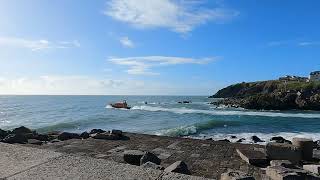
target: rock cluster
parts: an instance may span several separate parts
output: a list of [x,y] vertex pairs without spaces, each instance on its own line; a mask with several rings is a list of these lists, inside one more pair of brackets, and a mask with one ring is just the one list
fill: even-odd
[[128,139],[127,137],[123,135],[122,131],[118,130],[113,130],[110,132],[105,131],[100,129],[94,129],[89,132],[84,132],[80,134],[67,132],[51,132],[44,134],[40,134],[37,132],[28,128],[22,126],[9,131],[11,130],[4,130],[0,129],[0,141],[5,143],[9,143],[14,144],[12,143],[26,144],[41,145],[45,143],[53,143],[61,141],[63,141],[71,139],[86,139],[91,137],[96,139],[115,140],[123,140]]
[[191,174],[186,163],[182,161],[178,161],[165,168],[160,165],[161,163],[161,159],[159,158],[154,154],[150,152],[145,152],[138,150],[127,150],[123,152],[123,160],[127,163],[133,165],[140,166],[145,168],[149,168],[161,170],[164,170],[164,172],[172,172],[190,175]]
[[[312,164],[313,160],[313,153],[314,143],[311,139],[299,138],[293,138],[292,143],[287,143],[285,139],[278,137],[271,139],[277,142],[271,142],[266,145],[265,149],[259,150],[254,148],[250,150],[246,149],[237,149],[238,154],[243,160],[252,165],[265,168],[265,172],[269,179],[273,180],[294,179],[311,179],[320,180],[319,171],[320,173],[320,165],[316,164]],[[230,177],[225,174],[224,175],[226,177]]]

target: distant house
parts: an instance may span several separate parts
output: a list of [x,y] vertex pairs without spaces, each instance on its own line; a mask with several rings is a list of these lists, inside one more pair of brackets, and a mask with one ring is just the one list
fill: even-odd
[[320,71],[313,71],[315,72],[311,72],[309,77],[310,81],[320,81]]
[[306,77],[302,77],[289,75],[285,75],[287,76],[281,77],[278,79],[281,81],[292,81],[307,82],[308,80],[308,78]]

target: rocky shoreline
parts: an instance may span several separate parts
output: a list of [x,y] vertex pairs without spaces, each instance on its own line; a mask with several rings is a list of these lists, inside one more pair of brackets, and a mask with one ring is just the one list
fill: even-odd
[[[217,141],[210,139],[202,140],[140,134],[128,133],[117,130],[106,131],[99,129],[93,129],[89,132],[84,132],[80,134],[65,132],[55,132],[40,134],[23,126],[9,131],[0,130],[0,134],[1,142],[6,143],[23,144],[23,146],[30,146],[42,149],[48,149],[60,152],[105,159],[138,166],[160,170],[166,172],[173,172],[198,176],[209,178],[228,179],[232,176],[245,177],[253,179],[261,179],[265,178],[274,179],[278,177],[289,177],[319,179],[318,175],[317,167],[320,167],[320,153],[318,143],[308,139],[294,138],[292,142],[281,137],[273,137],[270,142],[265,146],[250,144],[231,143],[224,139]],[[251,136],[252,140],[257,143],[262,141],[258,136]]]
[[211,103],[218,106],[223,105],[229,107],[234,107],[236,108],[241,107],[246,109],[265,110],[311,110],[320,111],[320,82],[309,82],[291,81],[272,80],[268,81],[254,82],[245,83],[245,82],[232,85],[227,87],[220,90],[209,98],[224,98],[215,102]]

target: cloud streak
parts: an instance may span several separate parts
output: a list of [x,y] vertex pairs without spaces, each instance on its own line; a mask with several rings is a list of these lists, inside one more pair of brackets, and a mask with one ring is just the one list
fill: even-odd
[[32,51],[39,51],[47,49],[64,49],[71,48],[80,47],[80,43],[77,41],[76,40],[72,41],[61,41],[57,42],[49,41],[45,39],[35,40],[31,40],[22,38],[12,37],[0,37],[0,46],[5,47],[19,48],[23,48],[28,49]]
[[120,40],[120,44],[121,42],[122,46],[130,48],[133,48],[135,46],[133,41],[128,38],[129,37],[121,37]]
[[179,33],[186,33],[192,31],[195,27],[206,23],[210,21],[219,23],[227,21],[234,18],[234,17],[238,16],[239,12],[234,10],[222,8],[218,7],[209,9],[203,7],[199,1],[190,1],[182,0],[178,1],[170,0],[111,0],[107,2],[107,7],[103,14],[111,17],[116,20],[130,24],[138,28],[166,28]]
[[216,57],[195,59],[195,58],[178,57],[158,56],[142,56],[140,57],[128,57],[122,58],[112,57],[108,58],[108,61],[114,64],[128,67],[127,73],[129,74],[136,75],[159,75],[159,73],[151,71],[153,70],[151,69],[155,67],[166,66],[178,65],[187,64],[199,64],[197,65],[206,64],[218,58]]

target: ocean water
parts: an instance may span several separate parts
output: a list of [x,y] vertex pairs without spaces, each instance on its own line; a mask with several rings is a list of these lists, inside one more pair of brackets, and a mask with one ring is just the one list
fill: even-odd
[[[215,100],[200,96],[0,96],[0,128],[5,129],[11,129],[15,127],[23,125],[35,129],[40,132],[46,132],[56,130],[62,131],[81,132],[95,128],[108,129],[119,129],[130,132],[174,136],[183,136],[197,138],[229,139],[234,142],[240,138],[246,138],[246,143],[250,143],[250,137],[255,134],[262,139],[267,141],[273,136],[282,136],[289,139],[296,137],[307,137],[316,140],[320,139],[320,112],[312,111],[257,111],[240,109],[218,108],[207,103]],[[107,104],[123,100],[127,100],[128,104],[133,108],[129,110],[117,109],[112,108]],[[193,102],[189,104],[180,104],[176,102],[185,100]],[[231,139],[232,134],[238,137],[235,139]]]

